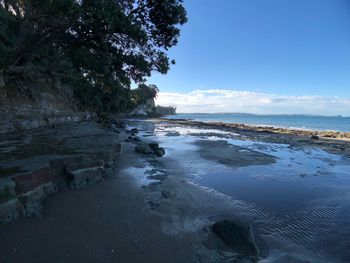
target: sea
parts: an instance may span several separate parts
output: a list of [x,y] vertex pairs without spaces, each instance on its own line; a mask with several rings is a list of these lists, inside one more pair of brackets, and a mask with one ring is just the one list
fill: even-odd
[[269,126],[285,128],[309,130],[328,131],[350,132],[350,117],[338,116],[329,116],[307,115],[283,115],[285,114],[277,115],[252,114],[244,113],[178,113],[180,114],[166,116],[169,118],[176,119],[189,119],[198,121],[209,122],[216,121],[214,122],[239,123],[260,126]]

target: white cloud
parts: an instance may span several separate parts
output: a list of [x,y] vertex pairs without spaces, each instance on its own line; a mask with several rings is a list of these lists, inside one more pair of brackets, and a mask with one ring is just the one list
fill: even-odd
[[167,92],[160,92],[156,101],[158,105],[167,105],[176,106],[179,113],[189,113],[193,112],[200,113],[239,112],[262,114],[308,114],[331,115],[341,115],[350,116],[350,98],[315,96],[294,96],[280,95],[246,91],[224,90],[213,90],[197,90],[185,93]]

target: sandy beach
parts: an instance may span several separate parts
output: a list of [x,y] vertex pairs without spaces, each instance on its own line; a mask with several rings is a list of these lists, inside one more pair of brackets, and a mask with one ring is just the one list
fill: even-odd
[[[347,248],[350,244],[350,190],[349,172],[350,164],[350,147],[347,141],[325,138],[311,139],[308,134],[288,134],[219,125],[160,119],[139,120],[139,119],[124,120],[127,129],[120,129],[118,135],[122,148],[115,173],[99,183],[79,190],[62,190],[46,199],[40,216],[25,219],[0,226],[0,262],[348,262],[350,258]],[[135,152],[135,146],[144,143],[156,142],[165,149],[165,155],[161,157]],[[136,128],[138,132],[130,139],[130,130]]]

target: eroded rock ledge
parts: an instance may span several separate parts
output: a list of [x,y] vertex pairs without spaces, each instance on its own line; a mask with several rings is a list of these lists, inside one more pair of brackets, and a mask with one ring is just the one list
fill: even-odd
[[0,139],[0,223],[8,222],[23,217],[28,217],[40,213],[42,202],[51,194],[61,189],[78,189],[98,182],[113,172],[115,168],[114,164],[121,152],[121,146],[117,128],[107,130],[96,123],[91,121],[78,124],[66,125],[55,128],[42,128],[23,133],[19,133],[3,136]]

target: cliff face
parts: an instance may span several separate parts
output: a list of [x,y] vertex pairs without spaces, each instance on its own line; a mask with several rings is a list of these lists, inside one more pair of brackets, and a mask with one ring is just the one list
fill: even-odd
[[50,125],[54,125],[64,123],[75,122],[91,118],[93,114],[81,110],[74,98],[72,89],[64,85],[58,81],[43,79],[39,79],[34,83],[23,83],[19,81],[15,85],[11,86],[0,85],[0,134],[31,129]]
[[152,99],[148,99],[145,103],[139,105],[133,110],[132,114],[135,115],[143,116],[147,116],[154,112],[155,108],[155,102],[153,98]]

